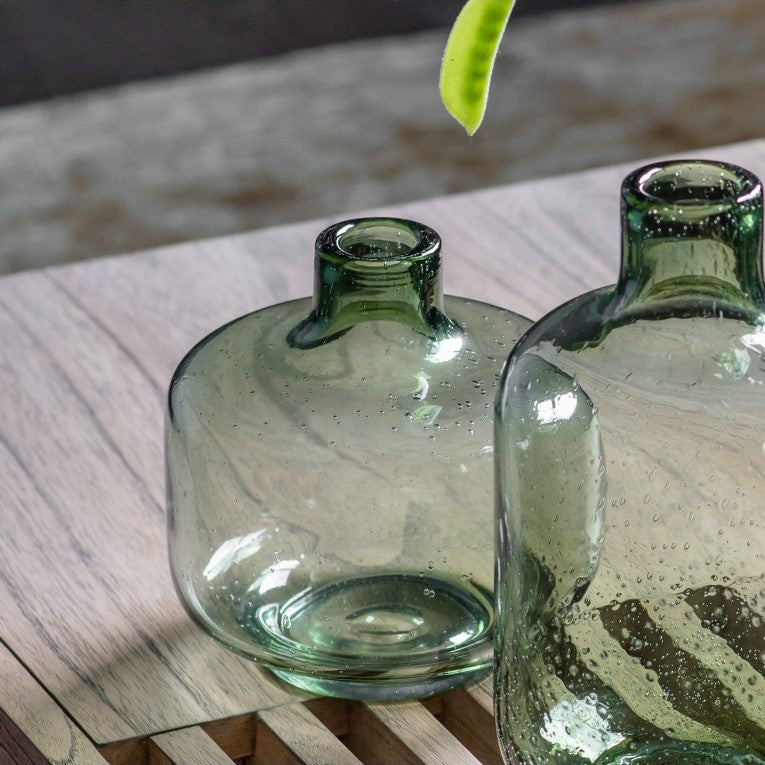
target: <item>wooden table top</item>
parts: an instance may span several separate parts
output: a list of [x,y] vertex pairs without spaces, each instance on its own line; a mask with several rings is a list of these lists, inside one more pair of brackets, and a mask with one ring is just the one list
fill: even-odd
[[[258,666],[229,652],[191,622],[173,591],[166,551],[162,427],[165,390],[171,374],[186,349],[212,329],[243,313],[312,292],[313,239],[329,220],[321,220],[0,278],[0,482],[5,488],[0,514],[0,763],[219,763],[254,755],[248,762],[493,762],[498,758],[491,721],[491,691],[486,683],[427,702],[386,705],[315,700],[276,681]],[[619,184],[629,167],[619,166],[373,211],[414,218],[435,227],[444,239],[446,291],[498,304],[536,318],[573,295],[615,281],[619,256]],[[737,162],[765,178],[765,140],[705,150],[694,155]]]

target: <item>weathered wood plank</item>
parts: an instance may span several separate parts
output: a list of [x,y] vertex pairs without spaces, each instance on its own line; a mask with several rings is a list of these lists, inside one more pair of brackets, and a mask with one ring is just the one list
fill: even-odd
[[493,684],[493,679],[489,676],[480,681],[474,685],[465,689],[465,692],[474,700],[476,704],[480,706],[484,713],[493,717],[494,711]]
[[502,765],[502,759],[499,749],[494,725],[493,702],[490,678],[481,683],[465,689],[459,689],[445,695],[442,700],[443,707],[442,722],[484,765]]
[[343,699],[326,697],[319,697],[305,702],[304,706],[325,726],[337,737],[346,737],[350,731],[351,717],[351,707],[355,702]]
[[[58,292],[51,281],[29,274],[19,278],[23,288],[0,295],[0,332],[6,353],[27,357],[27,363],[14,371],[2,364],[0,377],[8,392],[9,407],[0,432],[0,472],[16,490],[3,515],[7,530],[15,537],[2,578],[9,600],[9,641],[30,664],[49,670],[45,681],[99,744],[246,712],[293,698],[279,684],[249,662],[226,651],[190,623],[174,593],[166,560],[161,443],[162,397],[120,349],[74,304],[56,299]],[[35,586],[36,570],[24,562],[45,556],[52,570],[67,573]],[[32,318],[24,312],[24,300],[49,306],[44,313]],[[189,680],[199,670],[208,675],[201,695]],[[37,589],[43,597],[35,606],[20,595]],[[42,403],[37,381],[46,380],[47,403]],[[214,695],[219,700],[210,707],[206,701]]]
[[294,704],[261,711],[256,714],[255,750],[254,765],[362,765],[359,761],[320,720],[302,704]]
[[151,737],[149,743],[149,765],[234,765],[233,761],[199,726],[160,734]]
[[148,761],[148,747],[149,741],[148,737],[140,737],[99,745],[98,749],[102,756],[112,765],[142,765]]
[[213,721],[200,726],[209,737],[234,760],[242,759],[251,755],[254,751],[254,719],[252,714],[245,714],[222,720]]
[[[392,203],[586,168],[663,152],[683,152],[716,142],[731,142],[756,137],[765,123],[765,101],[752,93],[763,81],[765,7],[760,0],[663,0],[659,2],[599,3],[597,8],[513,19],[497,62],[488,116],[478,135],[469,140],[441,106],[436,85],[446,31],[300,51],[292,55],[30,105],[0,113],[0,177],[11,180],[0,193],[0,264],[18,269],[254,228],[366,206]],[[217,25],[226,14],[244,10],[216,6]],[[392,15],[401,3],[386,2]]]
[[106,761],[83,733],[1,642],[0,644],[0,763],[14,765],[46,765],[49,761],[61,765],[108,765]]
[[348,746],[363,760],[386,765],[442,765],[446,763],[453,765],[480,765],[480,761],[420,703],[413,701],[387,704],[374,703],[354,705],[352,709],[351,729],[348,739]]
[[[234,760],[245,758],[253,754],[254,748],[254,723],[252,714],[246,714],[207,723],[198,727],[221,749]],[[99,751],[111,765],[134,765],[148,761],[150,737],[141,737],[113,742],[98,747]]]

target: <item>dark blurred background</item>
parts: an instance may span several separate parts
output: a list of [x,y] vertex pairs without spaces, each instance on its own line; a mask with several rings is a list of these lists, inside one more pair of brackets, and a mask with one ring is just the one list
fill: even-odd
[[[303,48],[344,41],[408,33],[451,24],[465,0],[249,0],[0,0],[0,105],[19,103],[137,80],[280,54]],[[518,16],[595,4],[609,0],[520,0],[513,13]]]
[[765,0],[518,0],[497,61],[486,119],[477,134],[469,139],[439,103],[437,81],[446,36],[463,0],[0,0],[0,273],[140,249],[312,218],[331,219],[376,207],[616,163],[635,163],[660,154],[690,155],[700,148],[765,136]]

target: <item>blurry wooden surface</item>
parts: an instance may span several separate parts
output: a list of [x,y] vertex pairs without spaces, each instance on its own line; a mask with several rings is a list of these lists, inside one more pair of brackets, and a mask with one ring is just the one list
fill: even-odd
[[[98,763],[94,743],[109,762],[140,763],[178,757],[184,746],[204,733],[230,758],[250,756],[257,745],[257,712],[300,702],[307,696],[286,687],[255,665],[229,652],[190,622],[173,591],[166,556],[162,430],[165,385],[184,352],[207,332],[242,313],[311,292],[313,240],[326,221],[322,220],[0,278],[0,482],[4,488],[0,545],[0,635],[5,653],[0,658],[0,708],[4,711],[1,743],[26,740],[41,758],[74,763]],[[406,205],[387,211],[425,221],[443,234],[446,291],[502,305],[535,318],[571,296],[615,280],[619,253],[619,183],[628,168],[621,166]],[[427,715],[453,734],[464,762],[490,757],[493,732],[479,737],[464,720],[473,719],[490,726],[490,696],[484,685],[411,710],[417,725],[407,730],[406,707],[355,706],[350,716],[368,721],[362,728],[396,742],[413,762],[443,760],[448,741]],[[739,163],[765,177],[765,140],[694,153]],[[361,760],[371,751],[351,725],[344,744]],[[188,738],[151,736],[189,727]],[[330,719],[309,705],[310,711],[331,731]],[[270,712],[258,719],[272,730]]]
[[[519,0],[497,61],[487,117],[479,132],[469,139],[439,103],[437,81],[447,30],[309,49],[274,58],[0,110],[0,273],[297,221],[365,207],[431,197],[583,169],[648,156],[761,137],[765,120],[765,3],[761,0],[658,0],[622,3],[609,0],[592,9],[514,17],[535,1]],[[197,40],[202,5],[207,23],[236,18],[238,8],[256,5],[274,21],[282,19],[282,3],[187,0],[158,2],[144,37],[133,35],[148,22],[133,6],[140,0],[106,3],[90,20],[92,29],[106,33],[105,17],[126,16],[120,27],[133,55],[159,35],[174,9],[190,6],[174,44],[193,41],[192,53],[206,47]],[[92,0],[33,1],[51,8],[40,20],[56,39],[37,53],[48,58],[73,27],[59,30],[63,16],[73,23]],[[358,20],[332,16],[343,0],[330,0],[320,5],[327,18],[351,28]],[[388,21],[400,13],[401,0],[365,0],[364,5],[384,7]],[[13,33],[0,9],[0,39]],[[111,49],[82,63],[86,67],[115,53]],[[22,14],[28,1],[6,15]],[[31,66],[24,58],[15,68]]]

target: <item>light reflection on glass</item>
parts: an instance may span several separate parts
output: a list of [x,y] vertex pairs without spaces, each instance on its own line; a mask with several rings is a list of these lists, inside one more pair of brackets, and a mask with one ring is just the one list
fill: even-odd
[[462,336],[457,335],[445,338],[434,342],[431,350],[426,357],[427,360],[434,363],[447,362],[453,360],[459,353],[462,349],[464,341]]
[[580,699],[575,698],[559,702],[547,714],[545,725],[540,732],[543,738],[552,743],[573,754],[583,757],[591,762],[595,762],[601,754],[620,742],[623,737],[609,730],[608,722],[598,715],[595,706]]
[[239,563],[259,551],[266,538],[270,536],[268,530],[263,529],[244,535],[231,538],[223,542],[214,553],[203,571],[203,575],[207,581],[212,581],[220,574],[227,571],[233,565]]
[[285,560],[281,561],[277,561],[258,577],[248,589],[248,593],[256,591],[261,595],[273,589],[284,587],[287,583],[289,578],[290,572],[300,565],[299,560]]
[[557,395],[553,398],[536,402],[537,420],[544,425],[563,420],[568,420],[575,411],[577,403],[577,398],[575,393],[571,392],[567,392],[562,394]]

